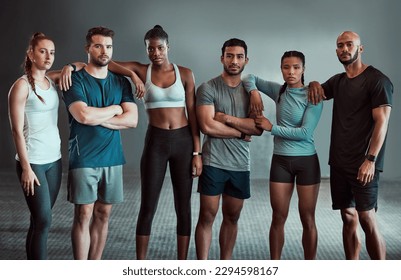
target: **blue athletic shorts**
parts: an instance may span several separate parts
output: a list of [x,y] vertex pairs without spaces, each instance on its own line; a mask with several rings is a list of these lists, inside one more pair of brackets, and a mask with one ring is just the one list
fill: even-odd
[[210,166],[204,165],[202,172],[199,178],[198,185],[198,192],[204,195],[214,196],[223,194],[223,193],[238,199],[246,199],[250,198],[250,171],[232,171],[218,168]]

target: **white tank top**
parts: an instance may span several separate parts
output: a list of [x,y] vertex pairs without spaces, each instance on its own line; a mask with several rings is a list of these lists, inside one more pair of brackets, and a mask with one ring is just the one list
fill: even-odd
[[180,107],[185,107],[185,90],[182,83],[178,67],[174,63],[173,65],[175,72],[176,79],[174,83],[170,86],[166,88],[162,88],[157,86],[153,84],[151,80],[152,63],[148,67],[147,71],[145,87],[146,92],[144,96],[145,109],[163,108]]
[[[50,87],[45,90],[41,89],[38,85],[35,86],[37,94],[41,96],[45,101],[45,104],[38,98],[28,82],[26,75],[21,78],[27,81],[28,89],[29,89],[25,107],[23,132],[26,143],[29,162],[35,164],[44,164],[54,162],[61,158],[61,142],[58,127],[58,117],[59,97],[53,81],[46,77],[50,83]],[[18,153],[15,158],[19,160]]]

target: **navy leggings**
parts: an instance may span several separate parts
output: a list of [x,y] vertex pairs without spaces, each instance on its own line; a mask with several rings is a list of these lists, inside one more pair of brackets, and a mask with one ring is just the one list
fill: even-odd
[[177,218],[177,235],[189,236],[191,232],[191,201],[192,185],[193,181],[191,172],[191,168],[193,147],[193,140],[189,126],[172,130],[167,130],[149,126],[147,132],[145,140],[145,144],[141,160],[141,203],[136,230],[136,235],[150,235],[152,223],[160,195],[168,163],[169,165],[173,189],[175,210]]
[[[61,159],[55,162],[47,164],[30,164],[40,183],[40,186],[35,186],[34,195],[27,196],[24,194],[30,213],[30,225],[26,240],[26,247],[27,259],[48,259],[47,248],[47,243],[48,235],[52,219],[52,208],[54,205],[58,195],[61,183],[62,173],[62,164]],[[16,169],[19,180],[21,178],[22,168],[18,160],[16,163]]]

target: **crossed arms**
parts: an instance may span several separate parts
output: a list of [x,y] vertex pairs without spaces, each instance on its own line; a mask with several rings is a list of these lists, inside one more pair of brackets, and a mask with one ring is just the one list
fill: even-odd
[[71,104],[68,109],[75,120],[82,124],[93,126],[100,125],[107,128],[117,130],[122,129],[133,128],[137,126],[138,120],[138,114],[137,107],[135,103],[128,102],[124,102],[119,105],[113,105],[101,108],[88,106],[85,102],[78,101]]
[[[253,135],[262,135],[263,130],[257,128],[255,125],[254,119],[250,117],[246,118],[240,118],[229,115],[219,112],[215,112],[215,108],[214,105],[201,105],[197,107],[196,111],[200,128],[203,134],[218,138],[243,138],[244,135],[250,136]],[[245,138],[245,140],[249,140],[251,138]]]

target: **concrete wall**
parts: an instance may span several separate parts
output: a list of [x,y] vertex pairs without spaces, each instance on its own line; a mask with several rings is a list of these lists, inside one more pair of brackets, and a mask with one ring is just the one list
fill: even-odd
[[[115,30],[114,49],[114,59],[147,62],[143,39],[145,32],[156,24],[162,25],[170,36],[170,61],[193,69],[197,85],[221,73],[220,50],[224,41],[232,37],[242,38],[248,43],[250,62],[243,73],[254,73],[267,79],[282,82],[279,66],[282,52],[293,49],[300,50],[306,55],[306,81],[315,80],[323,82],[334,74],[344,71],[335,54],[335,42],[339,33],[345,30],[353,30],[359,33],[365,46],[364,62],[374,65],[390,77],[395,86],[394,103],[388,138],[384,178],[393,179],[400,178],[401,157],[397,145],[401,140],[396,126],[400,116],[400,101],[399,96],[401,67],[398,58],[400,43],[398,13],[401,7],[401,2],[394,0],[377,1],[373,0],[337,1],[288,0],[276,1],[257,0],[243,1],[213,1],[209,0],[195,1],[175,0],[133,1],[113,0],[81,1],[73,0],[67,1],[39,0],[35,1],[3,0],[0,12],[0,23],[4,30],[0,46],[1,63],[0,102],[0,170],[14,169],[14,150],[7,114],[7,96],[10,86],[22,73],[21,65],[29,38],[33,32],[41,31],[53,38],[56,45],[56,61],[52,69],[59,69],[66,63],[76,61],[87,61],[83,46],[87,30],[94,26],[103,25]],[[139,104],[140,121],[137,129],[123,132],[127,162],[126,169],[130,172],[139,173],[139,163],[147,121],[147,117],[142,104]],[[267,178],[272,150],[272,137],[267,132],[260,137],[254,137],[252,145],[252,178]],[[323,114],[315,135],[323,176],[330,176],[327,163],[331,121],[331,103],[326,101]],[[60,129],[62,134],[64,163],[67,163],[67,147],[68,127],[65,107],[63,103],[60,108]],[[274,119],[274,108],[268,99],[264,98],[266,110],[265,114]]]

